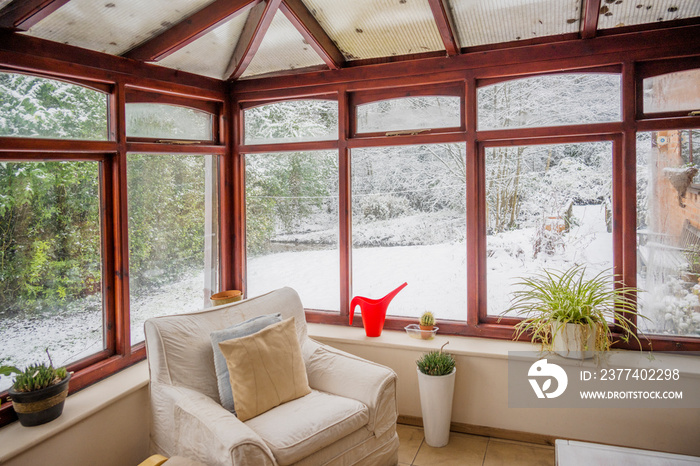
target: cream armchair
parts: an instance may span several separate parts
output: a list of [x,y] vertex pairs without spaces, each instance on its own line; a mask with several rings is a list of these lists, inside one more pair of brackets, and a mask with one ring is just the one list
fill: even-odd
[[[396,402],[396,374],[390,369],[321,344],[308,338],[303,307],[296,292],[288,287],[261,296],[197,313],[154,318],[145,322],[146,344],[150,374],[150,392],[152,413],[151,452],[171,456],[179,455],[211,465],[348,465],[352,464],[381,465],[396,464],[399,444],[396,432],[397,407]],[[243,423],[220,405],[209,333],[244,321],[256,316],[280,312],[283,319],[293,316],[306,367],[311,393],[301,398],[283,404]]]

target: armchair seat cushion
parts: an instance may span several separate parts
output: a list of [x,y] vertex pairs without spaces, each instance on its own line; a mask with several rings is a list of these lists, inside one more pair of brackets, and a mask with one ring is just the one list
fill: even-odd
[[[283,404],[245,422],[245,424],[257,433],[265,442],[273,453],[279,465],[284,466],[294,463],[358,430],[369,422],[369,410],[362,402],[351,399],[313,390],[310,394]],[[372,434],[367,430],[367,438]]]

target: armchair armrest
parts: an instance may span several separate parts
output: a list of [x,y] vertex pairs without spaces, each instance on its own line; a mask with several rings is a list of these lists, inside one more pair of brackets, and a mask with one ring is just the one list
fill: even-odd
[[397,375],[390,369],[381,365],[319,343],[308,338],[304,344],[303,350],[309,384],[312,388],[329,393],[357,400],[366,405],[369,411],[369,418],[368,427],[378,437],[390,429],[395,425],[398,415],[396,392]]
[[[159,408],[164,409],[163,398],[170,398],[173,426],[153,425],[153,431],[171,429],[170,434],[175,441],[171,455],[175,454],[197,460],[209,465],[267,465],[276,466],[276,462],[270,449],[258,435],[235,416],[209,397],[203,394],[188,388],[157,384],[157,388],[152,386],[152,396],[155,400],[160,399]],[[158,422],[157,414],[154,421]],[[156,391],[160,396],[155,396]]]

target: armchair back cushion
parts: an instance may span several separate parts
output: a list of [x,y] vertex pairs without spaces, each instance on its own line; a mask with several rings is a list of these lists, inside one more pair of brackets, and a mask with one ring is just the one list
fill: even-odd
[[219,343],[230,339],[239,338],[256,333],[268,326],[276,323],[281,322],[281,314],[270,314],[268,315],[258,316],[244,322],[225,329],[219,330],[211,333],[211,337],[218,388],[221,405],[234,414],[236,414],[234,403],[229,372],[226,360],[219,347]]
[[159,317],[148,320],[145,324],[146,340],[151,380],[153,382],[188,388],[204,394],[220,403],[210,334],[217,330],[235,325],[258,316],[279,313],[283,320],[294,316],[295,328],[299,342],[305,342],[307,338],[305,316],[302,304],[297,293],[290,288],[284,288],[253,298],[212,308],[198,313]]
[[294,327],[294,318],[290,318],[272,325],[254,334],[221,342],[219,346],[226,360],[230,376],[230,380],[238,418],[245,421],[284,403],[306,395],[310,393],[306,370],[300,347]]

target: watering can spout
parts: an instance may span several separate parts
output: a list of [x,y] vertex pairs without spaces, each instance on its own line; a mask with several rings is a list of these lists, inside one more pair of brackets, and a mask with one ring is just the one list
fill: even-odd
[[392,300],[408,283],[404,283],[381,299],[372,299],[360,296],[356,296],[351,300],[349,314],[349,322],[352,326],[355,308],[358,304],[361,309],[363,319],[363,323],[367,336],[375,337],[380,335],[384,322],[388,305]]

